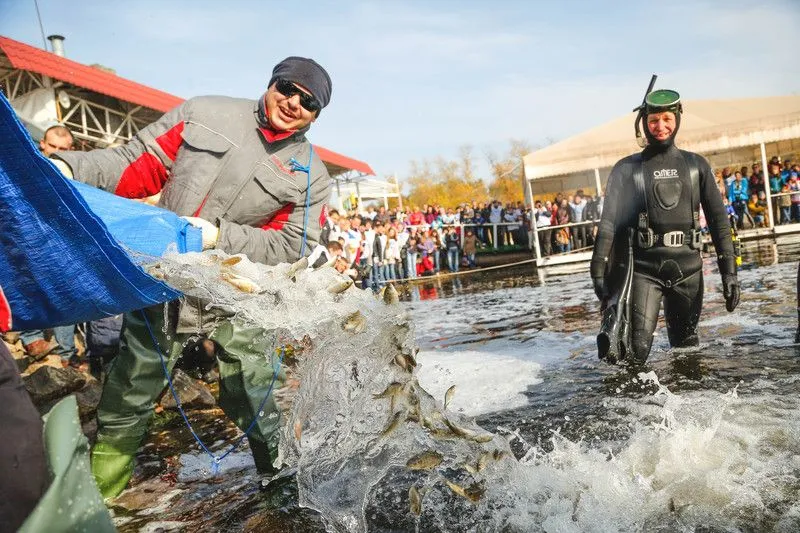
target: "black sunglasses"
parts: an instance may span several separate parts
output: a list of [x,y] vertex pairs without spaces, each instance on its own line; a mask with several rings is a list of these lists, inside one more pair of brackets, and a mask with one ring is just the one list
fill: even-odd
[[319,101],[313,96],[301,90],[292,81],[280,78],[275,81],[275,87],[278,92],[288,98],[292,97],[297,93],[300,97],[300,105],[309,112],[318,112],[321,108]]

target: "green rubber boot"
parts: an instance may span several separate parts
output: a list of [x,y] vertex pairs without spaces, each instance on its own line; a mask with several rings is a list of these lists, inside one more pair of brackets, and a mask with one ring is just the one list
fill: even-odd
[[91,469],[99,490],[104,499],[114,498],[120,494],[126,487],[133,473],[134,459],[135,454],[124,452],[107,443],[98,442],[92,451],[91,458]]

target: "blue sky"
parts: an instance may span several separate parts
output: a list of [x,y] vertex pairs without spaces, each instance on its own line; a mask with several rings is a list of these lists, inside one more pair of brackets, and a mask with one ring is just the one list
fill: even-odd
[[[117,74],[183,97],[217,94],[254,98],[262,93],[275,63],[292,54],[313,57],[328,69],[334,81],[333,99],[309,134],[312,142],[370,163],[379,175],[407,176],[410,160],[440,156],[455,158],[461,145],[472,144],[480,172],[485,174],[484,151],[506,149],[509,138],[523,139],[534,145],[560,140],[625,113],[640,102],[651,73],[659,74],[658,86],[678,89],[685,99],[767,96],[800,92],[800,72],[797,60],[800,0],[631,2],[601,1],[371,1],[292,2],[252,1],[83,1],[64,4],[63,0],[39,0],[45,32],[64,34],[67,57],[83,63],[99,63],[116,69]],[[0,34],[37,46],[43,46],[33,0],[0,0]]]

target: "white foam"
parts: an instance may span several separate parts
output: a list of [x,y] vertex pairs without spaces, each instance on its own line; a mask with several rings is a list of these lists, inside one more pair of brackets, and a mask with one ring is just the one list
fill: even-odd
[[456,385],[455,395],[447,408],[472,416],[522,407],[528,403],[528,399],[523,393],[531,386],[539,384],[542,380],[539,376],[542,366],[538,363],[503,354],[470,350],[466,350],[455,353],[431,352],[420,352],[418,356],[419,367],[418,376],[421,385],[441,402],[446,391],[452,385]]

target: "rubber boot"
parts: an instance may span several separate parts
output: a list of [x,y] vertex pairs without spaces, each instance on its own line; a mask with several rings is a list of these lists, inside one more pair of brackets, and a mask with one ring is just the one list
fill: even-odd
[[99,490],[104,499],[115,498],[125,489],[133,473],[135,453],[126,453],[105,442],[98,442],[92,451],[91,458],[91,469]]

